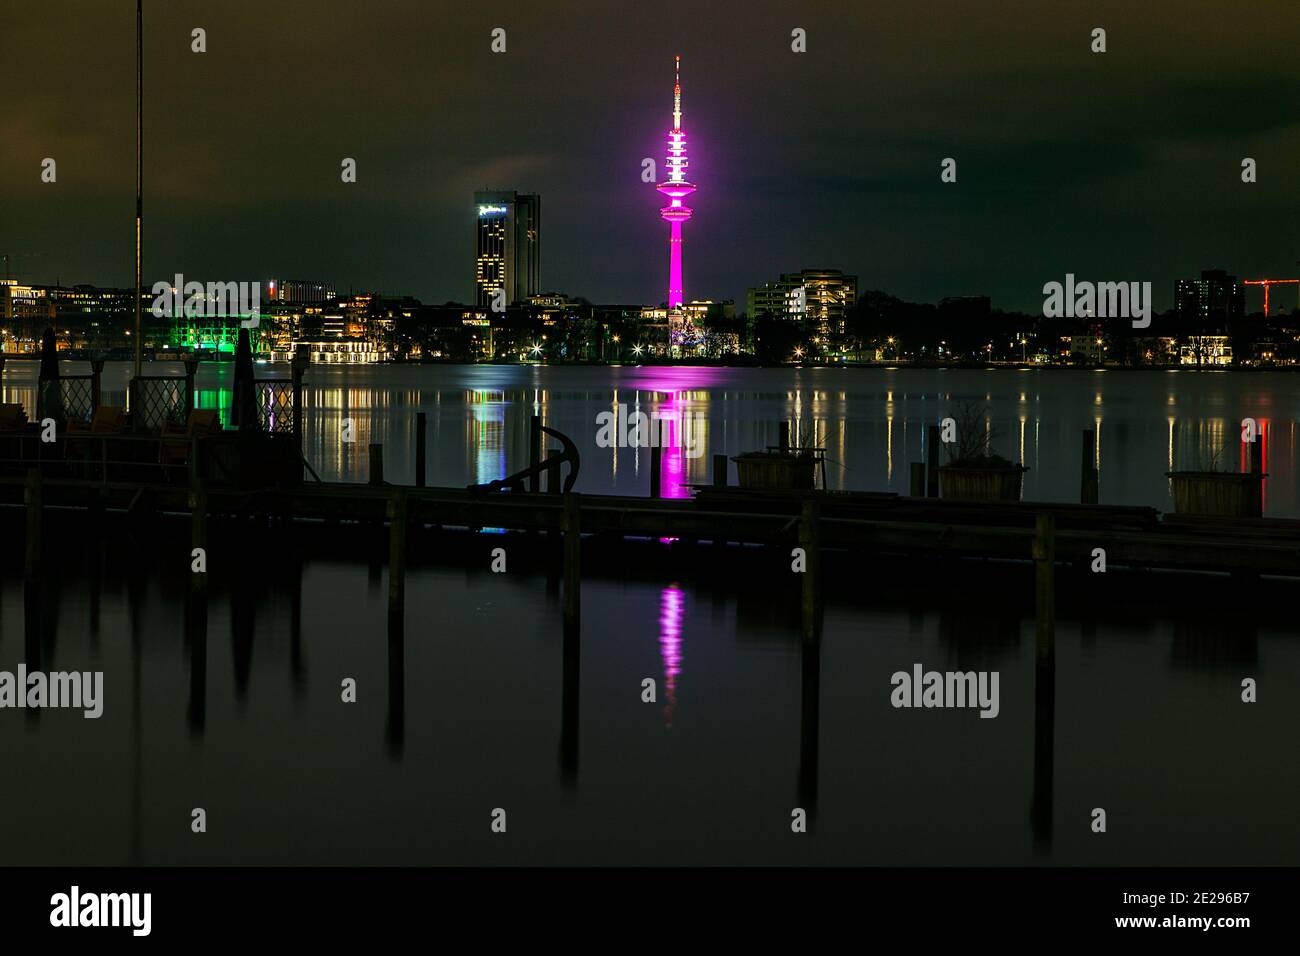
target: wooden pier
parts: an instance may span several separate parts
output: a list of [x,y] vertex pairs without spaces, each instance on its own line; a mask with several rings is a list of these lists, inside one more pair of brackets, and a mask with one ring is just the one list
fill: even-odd
[[[1104,548],[1108,567],[1300,576],[1300,520],[1203,518],[1160,514],[1150,508],[1035,502],[988,504],[871,493],[810,492],[781,494],[703,488],[690,500],[607,495],[482,493],[466,489],[324,482],[281,488],[207,487],[197,492],[188,485],[102,482],[60,478],[41,479],[36,471],[26,476],[0,476],[0,506],[138,511],[194,516],[196,508],[213,517],[254,515],[302,521],[351,521],[390,525],[396,512],[409,524],[478,529],[563,532],[576,526],[581,533],[630,538],[673,538],[761,545],[816,543],[816,548],[860,550],[904,556],[1032,560],[1038,517],[1053,517],[1055,562],[1091,562],[1094,548]],[[28,528],[39,527],[39,520],[29,513]]]

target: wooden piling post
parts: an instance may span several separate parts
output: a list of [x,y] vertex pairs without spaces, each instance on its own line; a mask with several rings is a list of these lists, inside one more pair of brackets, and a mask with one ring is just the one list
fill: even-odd
[[385,739],[390,757],[400,759],[404,753],[405,730],[405,646],[401,615],[395,620],[390,616],[387,645],[388,649],[387,688],[388,694]]
[[381,443],[369,443],[369,485],[384,485],[383,456],[383,447]]
[[416,413],[415,458],[415,487],[425,487],[426,481],[426,455],[427,421],[426,413],[422,411]]
[[562,708],[560,758],[562,779],[566,788],[572,787],[576,780],[578,769],[580,690],[581,625],[581,566],[581,505],[578,493],[565,493],[562,517],[562,527],[564,534],[564,560],[562,662]]
[[926,471],[924,462],[914,462],[910,464],[910,495],[914,497],[924,497],[926,492]]
[[[91,372],[92,380],[91,389],[92,419],[102,403],[102,375],[105,359],[101,358],[96,358],[91,360]],[[4,361],[0,358],[0,370]]]
[[[715,489],[722,490],[728,486],[728,478],[729,460],[725,454],[713,455],[712,484]],[[725,537],[721,535],[715,535],[713,539],[714,546],[725,547],[727,542]]]
[[546,460],[546,467],[547,481],[546,494],[560,494],[561,488],[561,468],[562,454],[557,450],[551,450],[548,454]]
[[538,469],[541,451],[542,439],[540,416],[535,414],[530,417],[529,440],[529,466],[531,470],[529,480],[529,491],[535,493],[539,492],[541,488],[541,479]]
[[25,575],[27,583],[34,583],[39,576],[42,552],[42,497],[41,476],[38,469],[32,467],[27,473],[24,500],[26,508]]
[[196,379],[199,362],[197,358],[188,358],[184,360],[185,376],[184,410],[187,417],[197,408]]
[[203,738],[206,722],[207,622],[207,602],[198,598],[187,602],[186,626],[189,657],[189,697],[187,709],[187,722],[191,736],[195,738]]
[[805,553],[805,569],[802,580],[802,640],[807,641],[819,640],[821,631],[820,580],[820,549],[819,504],[816,498],[810,496],[804,499],[799,534],[799,542]]
[[1263,452],[1264,435],[1262,429],[1255,437],[1254,442],[1249,442],[1247,451],[1249,468],[1249,473],[1254,476],[1258,476],[1258,480],[1251,482],[1248,487],[1249,503],[1249,514],[1253,517],[1263,517],[1263,477],[1264,473]]
[[654,499],[660,499],[662,489],[662,446],[663,424],[660,420],[657,424],[657,433],[649,450],[650,456],[650,489],[649,498]]
[[1054,576],[1055,541],[1055,516],[1041,513],[1037,517],[1032,553],[1035,565],[1036,597],[1034,760],[1033,767],[1033,793],[1031,805],[1031,828],[1035,846],[1040,848],[1050,846],[1052,838],[1052,804],[1054,761],[1055,675],[1055,599]]
[[394,488],[388,504],[389,530],[389,578],[388,603],[390,627],[396,623],[399,630],[404,617],[404,606],[408,517],[407,492],[401,486]]
[[576,631],[580,625],[581,597],[581,501],[577,492],[564,493],[563,512],[564,552],[563,611],[565,628]]
[[798,796],[808,813],[810,824],[815,814],[818,792],[820,689],[820,668],[821,646],[818,640],[801,641],[801,685]]
[[1038,665],[1054,668],[1055,654],[1055,585],[1054,572],[1055,550],[1055,515],[1040,512],[1037,516],[1032,554],[1035,565],[1036,643],[1035,659]]
[[308,346],[304,343],[297,343],[291,365],[291,383],[293,406],[292,428],[295,441],[300,453],[302,449],[302,437],[304,410],[304,396],[303,379],[310,361]]
[[1033,787],[1031,805],[1031,828],[1035,848],[1050,848],[1053,832],[1055,685],[1054,661],[1039,663],[1035,666]]
[[1089,429],[1083,431],[1081,453],[1081,482],[1080,503],[1085,504],[1098,504],[1099,482],[1098,471],[1095,466],[1096,458],[1096,430]]
[[789,453],[791,446],[791,441],[790,434],[791,430],[789,421],[783,421],[779,423],[779,449],[782,454]]
[[938,498],[940,494],[939,469],[941,462],[941,433],[939,425],[929,425],[927,429],[927,466],[926,493],[928,497]]
[[133,377],[128,381],[127,392],[127,407],[131,424],[130,429],[133,433],[145,430],[144,414],[141,402],[140,386],[137,378]]
[[729,463],[726,454],[713,455],[712,482],[714,488],[726,488],[728,484],[728,471]]
[[[191,512],[191,572],[190,576],[191,594],[197,597],[205,596],[207,591],[207,555],[208,543],[207,520],[208,511],[207,502],[207,494],[201,483],[196,480],[191,487],[189,494],[189,504]],[[202,549],[204,557],[204,572],[198,572],[193,569],[193,549]]]

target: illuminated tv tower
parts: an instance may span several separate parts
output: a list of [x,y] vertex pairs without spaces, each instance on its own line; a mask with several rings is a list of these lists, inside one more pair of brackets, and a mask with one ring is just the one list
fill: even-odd
[[697,187],[686,180],[685,173],[688,163],[686,152],[685,134],[681,127],[680,55],[675,57],[676,79],[674,90],[674,125],[668,133],[667,160],[668,180],[657,185],[657,190],[669,200],[669,204],[660,210],[662,218],[670,223],[670,272],[667,304],[669,309],[679,307],[683,304],[682,224],[692,217],[692,211],[682,200],[695,191]]

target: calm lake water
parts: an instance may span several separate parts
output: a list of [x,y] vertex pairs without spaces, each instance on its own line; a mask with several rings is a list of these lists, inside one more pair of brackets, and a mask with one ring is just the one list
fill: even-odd
[[[0,709],[0,848],[4,863],[363,863],[1298,864],[1300,769],[1295,741],[1300,665],[1292,582],[1114,572],[1083,576],[1060,570],[1054,751],[1035,750],[1032,570],[1019,566],[830,559],[821,658],[800,649],[797,588],[786,553],[653,542],[614,551],[589,541],[584,561],[582,656],[576,740],[563,740],[560,594],[547,550],[511,535],[414,535],[404,642],[387,640],[384,541],[363,531],[324,532],[288,548],[266,528],[214,527],[206,629],[185,622],[189,542],[186,523],[161,520],[143,530],[112,520],[96,535],[53,514],[40,600],[24,602],[21,515],[0,512],[0,671],[37,657],[45,670],[103,670],[105,716]],[[430,484],[464,486],[523,467],[530,414],[572,437],[582,454],[580,492],[645,494],[648,453],[596,446],[596,415],[615,406],[702,415],[700,458],[671,451],[664,464],[668,494],[709,479],[710,457],[774,445],[782,418],[827,449],[830,487],[907,492],[909,462],[921,460],[923,431],[965,399],[987,405],[998,451],[1027,464],[1026,499],[1077,501],[1080,431],[1097,427],[1102,502],[1171,507],[1165,471],[1210,460],[1238,467],[1240,419],[1252,416],[1265,425],[1268,515],[1295,516],[1300,375],[1175,372],[389,367],[310,369],[306,453],[323,479],[366,480],[368,442],[384,443],[386,478],[411,480],[414,412],[428,412]],[[917,663],[934,670],[991,670],[1000,673],[1000,716],[955,709],[893,709],[890,676]],[[34,402],[35,364],[8,363],[5,400]],[[228,404],[228,366],[200,372],[201,404]],[[110,401],[124,395],[126,367],[108,367]],[[793,808],[811,810],[811,832],[790,833]],[[489,572],[490,548],[507,547],[508,573]],[[207,810],[208,834],[190,833],[191,808]],[[817,690],[819,721],[810,726],[800,701]],[[1240,702],[1244,677],[1259,682],[1259,703]],[[490,813],[507,810],[507,834],[490,833]],[[1094,807],[1107,809],[1108,832],[1090,832]],[[340,702],[342,679],[357,680],[357,703]],[[656,680],[658,701],[642,703],[642,679]],[[344,419],[353,420],[356,444],[340,441]]]

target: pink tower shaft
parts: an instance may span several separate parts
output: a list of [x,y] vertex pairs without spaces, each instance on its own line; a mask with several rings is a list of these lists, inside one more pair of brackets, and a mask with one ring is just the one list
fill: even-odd
[[681,306],[684,300],[683,295],[682,234],[682,221],[673,219],[670,224],[670,270],[668,294],[668,308],[675,308]]

